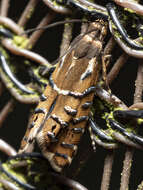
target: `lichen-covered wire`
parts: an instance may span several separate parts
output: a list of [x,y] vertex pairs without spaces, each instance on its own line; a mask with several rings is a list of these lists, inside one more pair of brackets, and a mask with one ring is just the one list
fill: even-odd
[[96,91],[97,96],[101,98],[100,99],[105,101],[109,103],[112,103],[113,106],[118,107],[116,106],[123,108],[121,109],[125,109],[126,111],[127,107],[119,98],[112,94],[111,94],[99,86],[97,86]]
[[[110,55],[112,51],[116,44],[116,43],[113,37],[111,37],[105,47],[104,50],[103,54],[106,55]],[[107,65],[106,64],[106,66],[107,66]]]
[[118,119],[116,120],[125,119],[143,119],[143,110],[115,110],[113,113],[114,118]]
[[110,183],[110,179],[112,171],[113,162],[114,158],[114,152],[112,151],[110,152],[106,155],[104,163],[104,167],[102,179],[101,184],[101,190],[108,190],[109,188]]
[[68,8],[64,6],[60,5],[54,1],[48,0],[43,0],[44,3],[50,8],[54,11],[61,14],[67,14],[68,15],[72,13],[72,11]]
[[12,99],[10,99],[0,112],[0,128],[7,117],[9,113],[13,110],[14,104],[14,100]]
[[5,26],[9,29],[13,31],[11,32],[17,33],[15,34],[19,35],[24,32],[22,28],[17,25],[13,20],[7,17],[0,16],[0,24]]
[[114,131],[112,134],[113,138],[117,140],[117,141],[122,143],[123,144],[127,146],[137,148],[135,149],[143,150],[142,146],[136,143],[135,143],[131,140],[122,135],[121,134],[121,133]]
[[134,102],[137,103],[141,103],[142,102],[142,98],[143,86],[143,61],[141,60],[138,61],[138,66],[137,77],[135,83],[136,88],[134,96]]
[[111,83],[115,78],[115,76],[116,78],[120,70],[127,61],[128,57],[128,55],[124,53],[116,60],[116,61],[109,73],[108,72],[107,79],[107,83],[110,84],[111,84]]
[[[122,38],[128,45],[129,46],[134,49],[139,50],[143,50],[143,46],[140,45],[133,41],[133,39],[130,39],[126,31],[122,25],[118,17],[115,9],[115,5],[111,3],[109,3],[106,5],[108,12],[108,13],[110,16],[112,21],[116,27],[118,31],[118,32],[121,36]],[[112,28],[112,25],[111,26]]]
[[26,189],[27,190],[36,190],[36,188],[34,186],[24,183],[11,174],[7,171],[6,170],[3,166],[1,162],[0,163],[0,171],[5,174],[8,178],[15,182],[20,186]]
[[36,6],[38,2],[37,0],[30,0],[22,13],[22,14],[19,19],[17,24],[21,27],[24,27],[25,26],[27,22],[30,18],[32,16],[32,12],[33,13]]
[[92,17],[92,19],[101,19],[108,20],[108,15],[106,9],[104,7],[94,4],[90,2],[90,3],[85,0],[84,1],[78,0],[80,1],[70,0],[66,0],[66,4],[71,7],[76,8],[78,11],[83,12],[83,13]]
[[130,189],[129,188],[129,181],[131,169],[132,163],[132,161],[134,150],[133,148],[127,147],[126,153],[125,154],[125,158],[123,164],[123,168],[121,177],[120,190]]
[[86,6],[100,11],[104,14],[107,14],[107,12],[106,8],[102,6],[97,4],[90,1],[84,0],[78,0],[78,1]]
[[39,96],[35,95],[37,96],[32,95],[34,94],[30,95],[24,95],[20,93],[19,94],[17,88],[10,88],[11,86],[11,84],[7,83],[7,79],[6,75],[2,72],[1,73],[1,77],[3,81],[3,82],[5,85],[9,90],[11,94],[17,101],[27,104],[34,104],[38,102],[39,100]]
[[[2,43],[3,46],[7,49],[13,54],[24,57],[27,59],[30,59],[30,61],[38,63],[43,65],[47,68],[48,64],[51,67],[47,60],[38,54],[32,52],[32,51],[21,48],[15,45],[14,40],[14,35],[13,34],[5,36],[5,32],[4,34],[2,30],[1,32],[3,33],[1,35],[6,37],[8,38],[3,38]],[[1,77],[3,81],[7,87],[10,91],[13,96],[19,101],[23,103],[33,103],[38,102],[39,98],[39,95],[34,93],[37,96],[24,96],[20,93],[19,93],[18,89],[14,88],[11,88],[9,83],[7,83],[7,81],[6,77],[4,73],[1,73]],[[14,33],[18,35],[19,35],[22,33],[24,33],[22,28],[12,20],[11,19],[6,17],[0,16],[0,24],[7,27],[9,29]],[[23,87],[23,84],[19,82],[21,81],[16,80],[17,85],[18,84],[22,84]],[[9,77],[15,81],[16,78],[14,76],[13,78]],[[6,34],[10,34],[10,30],[9,32],[8,29]],[[28,89],[26,86],[23,88]],[[26,37],[25,33],[23,36]],[[5,30],[4,33],[6,30],[5,28]],[[4,66],[3,68],[5,68]],[[8,72],[7,74],[9,74]],[[10,76],[12,76],[11,74]],[[27,41],[27,38],[26,39]],[[10,72],[10,69],[9,70]],[[12,75],[12,72],[11,73]]]
[[[133,159],[134,149],[132,148],[127,147],[127,149],[125,155],[124,163],[123,168],[121,179],[121,183],[120,190],[123,190],[128,189],[129,183],[129,179],[131,170],[132,160]],[[142,102],[142,93],[140,93],[139,87],[143,84],[143,80],[142,73],[143,66],[139,64],[139,67],[137,75],[136,82],[135,90],[134,99],[134,104]]]
[[115,3],[127,9],[130,9],[136,13],[136,14],[141,15],[143,16],[143,6],[135,1],[127,0],[114,0]]
[[18,80],[17,79],[12,72],[9,67],[5,58],[1,52],[0,53],[0,60],[2,69],[13,83],[22,91],[24,92],[22,93],[30,94],[34,94],[34,92],[29,89]]
[[139,145],[141,147],[143,144],[143,138],[141,136],[137,135],[133,132],[129,132],[124,128],[123,124],[120,123],[111,119],[107,119],[109,120],[110,127],[115,131],[116,130],[118,132],[122,134],[134,143]]
[[37,63],[50,68],[51,66],[51,64],[44,58],[38,54],[26,49],[23,49],[16,46],[11,39],[6,38],[2,40],[2,42],[3,46],[7,49],[12,53],[13,53],[14,55],[23,56],[28,59],[33,60],[31,61],[37,62]]
[[[118,141],[122,143],[127,145],[128,146],[134,147],[138,149],[143,149],[142,146],[143,141],[142,137],[141,137],[137,135],[133,132],[128,132],[124,127],[124,126],[113,120],[107,118],[107,122],[108,120],[109,122],[110,127],[113,129],[112,136],[112,138],[116,140],[115,142]],[[106,91],[102,89],[97,87],[96,93],[99,98],[100,96],[100,99],[111,104],[115,106],[115,108],[117,107],[121,109],[126,110],[128,109],[118,98],[113,95],[110,94]],[[99,144],[105,148],[108,148],[107,144],[106,142],[107,145],[105,146],[103,146],[103,144]],[[99,143],[95,141],[98,145]],[[100,140],[98,139],[97,139],[98,141]]]
[[143,58],[143,51],[139,50],[136,50],[130,47],[126,44],[118,37],[116,35],[114,30],[111,25],[112,25],[110,21],[109,20],[109,24],[110,30],[111,32],[114,37],[114,38],[119,45],[123,50],[124,52],[130,56],[135,57],[141,59]]
[[[66,186],[75,190],[86,190],[88,189],[76,181],[61,175],[62,174],[58,174],[53,172],[49,172],[55,179],[56,180],[61,184],[66,185]],[[28,153],[20,154],[13,156],[9,157],[8,161],[10,161],[14,159],[20,159],[22,160],[26,158],[33,159],[37,158],[40,159],[46,160],[40,153],[32,152],[33,153]]]
[[92,142],[93,150],[95,150],[96,146],[95,148],[95,144],[96,144],[103,147],[103,148],[111,150],[115,149],[119,146],[118,145],[114,139],[109,135],[108,136],[108,132],[106,135],[106,132],[101,130],[101,129],[96,122],[96,121],[91,118],[89,120],[89,126],[90,124],[89,129],[90,135]]

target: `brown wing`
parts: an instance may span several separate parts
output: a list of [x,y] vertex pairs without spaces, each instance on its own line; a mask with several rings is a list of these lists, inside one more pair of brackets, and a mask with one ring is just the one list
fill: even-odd
[[33,117],[33,121],[32,122],[33,126],[26,134],[26,144],[22,148],[21,152],[29,150],[30,143],[34,141],[36,137],[38,143],[43,153],[49,160],[56,171],[60,171],[66,165],[70,163],[74,154],[78,143],[85,127],[87,121],[90,108],[93,98],[95,89],[94,85],[98,79],[98,75],[101,64],[98,63],[98,58],[101,54],[103,40],[106,32],[103,23],[98,22],[92,23],[89,29],[94,27],[96,31],[88,34],[84,36],[84,37],[75,50],[63,57],[50,78],[49,83],[44,93],[45,99],[41,102],[39,104],[36,109],[36,113]]

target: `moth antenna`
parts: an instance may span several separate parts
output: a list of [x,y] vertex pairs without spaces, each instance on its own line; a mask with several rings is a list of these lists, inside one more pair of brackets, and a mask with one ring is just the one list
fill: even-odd
[[58,21],[43,27],[35,28],[33,28],[29,29],[19,35],[23,35],[28,34],[34,31],[41,30],[45,30],[56,26],[65,24],[70,23],[80,23],[78,22],[85,23],[90,23],[90,21],[83,20],[79,19],[73,19],[69,20],[63,21]]

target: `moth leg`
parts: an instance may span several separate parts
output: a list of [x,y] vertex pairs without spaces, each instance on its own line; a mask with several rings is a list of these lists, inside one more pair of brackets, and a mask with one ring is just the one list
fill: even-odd
[[89,130],[92,142],[93,150],[95,150],[96,149],[95,144],[97,144],[103,147],[103,148],[110,149],[114,149],[118,147],[118,145],[116,144],[114,139],[110,136],[109,135],[109,134],[100,128],[96,122],[91,118],[89,120]]
[[54,71],[56,67],[54,66],[50,68],[44,66],[40,66],[39,73],[40,75],[45,77],[49,78],[50,76]]
[[[111,128],[115,131],[119,132],[119,134],[124,136],[133,143],[132,144],[131,146],[134,145],[136,147],[143,149],[142,147],[143,143],[143,139],[142,137],[138,135],[133,132],[128,132],[127,129],[125,129],[124,125],[123,125],[120,123],[114,120],[110,119],[108,119],[109,124]],[[120,138],[117,139],[120,140]]]
[[[41,82],[40,74],[39,76],[40,72],[37,74],[36,74],[32,68],[29,68],[28,71],[28,73],[32,82],[36,83],[38,86],[43,87],[41,86],[46,87],[47,85],[47,83],[46,83],[42,81]],[[39,67],[39,71],[41,70]]]
[[29,142],[30,128],[29,130],[30,126],[29,128],[30,125],[28,125],[28,127],[26,131],[25,135],[22,140],[21,143],[20,148],[18,152],[18,154],[25,153],[31,153],[33,151],[35,143],[35,138],[33,137]]

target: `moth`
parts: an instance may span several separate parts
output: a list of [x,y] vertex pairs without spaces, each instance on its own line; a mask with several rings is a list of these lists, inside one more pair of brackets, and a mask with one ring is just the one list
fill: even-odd
[[101,66],[101,59],[103,46],[103,42],[107,32],[107,27],[106,22],[100,20],[97,21],[89,24],[88,31],[77,44],[75,48],[74,48],[65,55],[62,58],[57,64],[56,68],[50,76],[49,79],[49,83],[41,97],[41,100],[37,106],[33,115],[31,119],[31,122],[27,129],[26,133],[22,140],[20,149],[19,153],[29,152],[33,151],[35,141],[37,142],[43,154],[49,161],[51,165],[55,171],[60,172],[67,166],[71,163],[73,158],[77,151],[77,146],[88,122],[90,109],[92,104],[96,87],[99,77],[99,73]]

